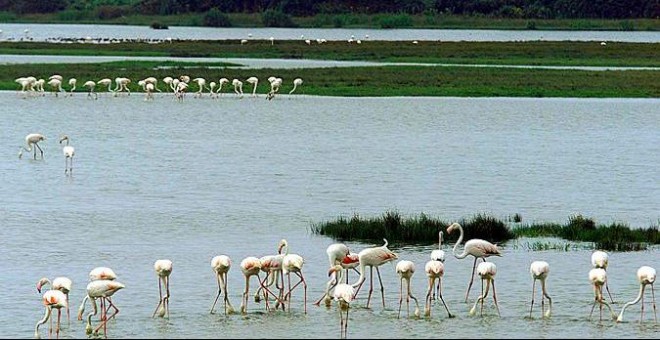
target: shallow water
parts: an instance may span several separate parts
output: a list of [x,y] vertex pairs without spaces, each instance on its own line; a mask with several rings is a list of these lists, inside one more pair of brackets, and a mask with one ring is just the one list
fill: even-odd
[[[335,240],[310,233],[310,224],[356,213],[374,217],[394,208],[406,217],[422,213],[450,221],[485,212],[502,219],[519,212],[525,220],[564,222],[577,212],[603,223],[622,221],[634,227],[647,227],[659,221],[658,200],[660,196],[660,124],[657,99],[392,98],[340,98],[283,95],[272,101],[256,98],[187,99],[178,103],[163,95],[147,103],[141,94],[87,100],[84,95],[22,99],[13,92],[1,92],[0,137],[6,153],[0,171],[4,180],[0,190],[2,287],[6,287],[0,298],[0,334],[5,337],[33,337],[34,325],[44,314],[35,285],[39,277],[69,276],[74,282],[71,305],[74,314],[84,294],[88,272],[95,266],[111,266],[126,286],[113,299],[122,311],[108,326],[109,338],[275,337],[312,338],[339,337],[339,316],[336,308],[317,307],[308,302],[308,314],[303,314],[301,290],[295,291],[291,312],[264,312],[264,305],[250,302],[247,316],[208,313],[217,288],[209,262],[214,255],[227,254],[235,261],[228,278],[231,303],[238,309],[244,282],[237,265],[243,257],[275,254],[278,240],[287,238],[293,252],[304,255],[309,300],[319,298],[327,279],[326,247]],[[528,251],[523,240],[502,245],[503,257],[491,259],[498,267],[496,290],[502,318],[498,318],[489,296],[484,317],[466,315],[471,306],[463,302],[473,260],[447,257],[443,295],[456,318],[448,319],[444,309],[436,305],[431,318],[418,320],[397,317],[399,283],[393,264],[381,267],[387,308],[382,307],[377,282],[371,308],[366,310],[366,286],[351,309],[348,334],[352,338],[414,337],[433,338],[440,334],[451,337],[544,338],[579,337],[657,338],[659,326],[652,324],[652,307],[646,304],[645,322],[639,325],[639,304],[626,310],[626,322],[598,321],[597,309],[591,322],[588,318],[594,295],[587,279],[591,250],[586,247],[568,251]],[[614,296],[616,313],[639,292],[635,272],[641,264],[658,268],[658,249],[610,254],[609,286]],[[547,288],[553,300],[553,317],[541,321],[538,306],[528,320],[531,293],[530,262],[545,259],[552,266]],[[169,320],[150,318],[159,298],[153,261],[167,257],[174,262]],[[412,292],[423,302],[427,286],[423,268],[433,246],[403,246],[392,242],[390,248],[417,265]],[[32,160],[29,154],[19,160],[16,155],[26,133],[45,133],[45,160]],[[66,132],[76,150],[73,175],[66,176],[58,136]],[[62,338],[84,337],[84,323],[74,321],[63,329]],[[475,281],[469,300],[473,303],[481,286]],[[349,242],[355,252],[373,244]]]

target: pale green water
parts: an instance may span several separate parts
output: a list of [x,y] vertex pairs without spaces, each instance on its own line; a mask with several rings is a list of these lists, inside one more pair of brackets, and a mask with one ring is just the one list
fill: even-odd
[[[501,218],[517,213],[529,220],[565,222],[571,214],[581,213],[600,222],[623,221],[642,228],[658,222],[660,146],[658,100],[370,98],[279,97],[274,101],[226,96],[218,101],[191,98],[180,104],[165,96],[146,103],[140,93],[129,98],[102,97],[96,102],[77,94],[72,98],[19,99],[14,92],[3,92],[1,98],[0,138],[6,154],[0,166],[3,182],[0,188],[1,285],[0,337],[32,338],[35,324],[44,314],[35,285],[39,277],[69,276],[75,282],[71,296],[74,313],[83,296],[89,270],[100,265],[112,267],[126,287],[113,298],[122,311],[108,326],[109,338],[238,338],[288,337],[297,338],[339,338],[339,316],[336,309],[308,305],[308,315],[302,314],[302,291],[295,291],[291,312],[264,312],[264,306],[250,302],[248,316],[207,314],[217,290],[209,259],[218,254],[228,254],[235,263],[229,274],[230,300],[237,309],[244,283],[237,265],[243,257],[273,254],[280,238],[288,239],[292,251],[304,256],[309,300],[319,298],[327,278],[326,247],[334,240],[309,234],[309,224],[352,214],[377,215],[394,208],[404,215],[424,213],[451,221],[483,211]],[[439,337],[542,338],[657,338],[659,327],[653,324],[651,304],[646,305],[645,322],[639,325],[639,304],[628,309],[625,324],[587,319],[594,295],[587,279],[591,250],[531,252],[511,244],[502,244],[504,257],[491,259],[498,267],[496,286],[502,317],[498,318],[489,298],[484,318],[466,315],[471,306],[462,302],[473,261],[447,258],[443,293],[456,318],[449,320],[440,305],[434,308],[431,320],[397,319],[399,281],[391,264],[381,268],[386,293],[386,309],[381,306],[377,283],[371,310],[366,310],[366,287],[350,312],[349,338],[435,338]],[[615,312],[637,295],[636,269],[643,264],[658,268],[658,249],[645,252],[610,253],[609,285],[615,299]],[[530,262],[539,258],[552,265],[547,287],[553,299],[553,317],[540,321],[537,307],[532,320],[527,319],[531,294]],[[160,257],[174,261],[170,320],[150,318],[158,300],[157,280],[151,266]],[[433,247],[406,247],[390,244],[400,258],[415,261],[418,271],[413,278],[413,292],[423,302],[426,286],[423,267]],[[44,132],[46,161],[15,157],[26,133]],[[64,162],[57,136],[67,132],[76,151],[73,177],[64,176]],[[84,324],[74,321],[63,329],[62,338],[84,338]],[[347,243],[355,252],[372,244]],[[469,301],[475,300],[480,288],[476,282]]]

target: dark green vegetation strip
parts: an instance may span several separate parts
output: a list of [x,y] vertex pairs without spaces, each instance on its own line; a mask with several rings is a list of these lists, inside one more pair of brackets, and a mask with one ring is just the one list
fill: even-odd
[[243,45],[237,40],[218,40],[178,41],[150,44],[142,42],[131,42],[107,44],[78,43],[70,44],[60,44],[41,42],[0,42],[0,54],[96,55],[196,57],[239,58],[263,58],[372,61],[453,64],[539,65],[558,66],[611,66],[660,67],[660,43],[635,43],[609,42],[604,46],[597,42],[575,42],[571,41],[553,42],[536,41],[528,42],[459,42],[419,41],[417,45],[409,41],[364,41],[360,44],[343,41],[331,41],[321,44],[314,41],[308,46],[303,40],[276,40],[272,46],[269,40],[255,39]]
[[[535,223],[528,225],[503,221],[484,214],[478,214],[471,218],[457,221],[463,226],[465,234],[463,242],[473,238],[481,238],[494,243],[503,242],[521,237],[555,237],[578,242],[593,242],[596,249],[623,251],[647,249],[649,245],[656,245],[660,243],[659,225],[651,226],[645,229],[631,229],[627,225],[616,223],[609,225],[598,225],[591,219],[579,215],[571,216],[567,224],[562,225],[554,223]],[[341,241],[366,241],[381,242],[384,237],[390,242],[397,242],[428,245],[438,243],[438,231],[444,231],[444,240],[448,244],[457,242],[458,233],[446,234],[446,228],[455,221],[444,221],[432,218],[422,213],[419,217],[403,219],[397,211],[389,211],[378,217],[363,218],[356,214],[349,219],[341,217],[333,221],[312,224],[311,231],[315,234],[328,236]],[[509,224],[516,224],[512,229]]]
[[[217,82],[220,77],[244,79],[253,75],[260,79],[257,93],[268,93],[269,87],[267,77],[278,76],[284,79],[283,91],[288,91],[294,78],[301,77],[305,81],[299,92],[303,94],[329,96],[437,96],[480,97],[484,96],[541,97],[622,97],[655,98],[660,97],[660,71],[629,70],[625,71],[594,71],[506,68],[406,66],[332,68],[294,69],[259,69],[249,70],[227,67],[220,63],[211,64],[133,61],[120,62],[67,64],[28,64],[0,65],[0,90],[19,90],[20,86],[14,80],[19,77],[32,76],[45,79],[54,74],[59,74],[67,78],[77,78],[80,85],[88,80],[98,81],[103,78],[128,77],[133,81],[129,86],[132,92],[138,90],[138,80],[151,76],[158,77],[188,75],[192,78],[200,77]],[[194,83],[188,91],[197,91]],[[84,88],[79,87],[77,91],[84,92]]]

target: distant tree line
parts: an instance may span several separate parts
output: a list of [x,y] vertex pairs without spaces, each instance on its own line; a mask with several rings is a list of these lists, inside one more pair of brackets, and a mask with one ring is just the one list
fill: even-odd
[[444,14],[512,18],[547,19],[589,18],[610,19],[660,18],[660,0],[391,0],[387,1],[359,0],[20,0],[0,0],[0,10],[19,14],[40,13],[50,13],[68,10],[73,11],[94,11],[119,12],[123,15],[137,14],[148,15],[171,15],[189,13],[204,13],[214,9],[223,13],[262,13],[268,10],[275,11],[294,17],[313,16],[320,14],[371,14],[390,13],[416,15]]

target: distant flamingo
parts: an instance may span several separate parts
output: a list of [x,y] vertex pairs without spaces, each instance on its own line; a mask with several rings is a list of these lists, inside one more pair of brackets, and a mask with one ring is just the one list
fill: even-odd
[[96,82],[89,80],[91,81],[87,81],[82,85],[87,88],[88,88],[89,91],[87,97],[90,98],[92,97],[93,94],[95,100],[98,99],[98,94],[95,92],[94,91],[95,85],[96,87]]
[[[497,269],[495,264],[491,262],[483,262],[478,264],[477,271],[478,275],[481,277],[482,285],[482,295],[478,297],[469,313],[470,315],[474,315],[476,312],[476,307],[479,302],[481,302],[481,315],[483,315],[483,302],[485,298],[488,294],[490,285],[492,284],[493,290],[493,299],[498,313],[501,317],[496,295],[495,282],[495,276],[497,272]],[[485,292],[483,286],[484,281],[486,281],[486,285]]]
[[[607,269],[609,262],[609,258],[607,253],[603,251],[597,250],[592,253],[591,259],[592,267],[595,268],[601,268],[607,271]],[[607,291],[610,298],[611,303],[614,303],[613,299],[608,286],[607,282],[606,281],[605,286],[605,287]]]
[[60,79],[54,78],[52,79],[51,79],[47,82],[51,87],[53,90],[53,94],[57,97],[59,92],[65,92],[61,86],[62,82]]
[[48,278],[44,277],[39,280],[37,284],[37,291],[41,294],[42,289],[45,285],[50,284],[52,289],[60,291],[65,294],[66,299],[67,319],[69,323],[70,321],[69,296],[69,294],[72,289],[72,280],[66,277],[56,277],[52,282]]
[[62,150],[65,157],[65,175],[67,172],[72,173],[73,162],[73,158],[75,154],[75,150],[74,147],[69,145],[69,139],[68,135],[64,135],[60,138],[59,142],[61,145],[63,141],[66,141],[66,145],[64,146]]
[[38,143],[44,140],[47,140],[45,136],[39,133],[32,133],[25,136],[26,147],[22,146],[19,150],[18,159],[22,158],[23,150],[27,152],[33,152],[33,157],[36,161],[36,149],[39,149],[42,159],[44,159],[44,153]]
[[343,283],[339,283],[335,288],[333,292],[333,297],[335,301],[338,301],[339,307],[338,309],[340,313],[340,338],[347,338],[348,317],[348,313],[350,308],[350,304],[353,300],[356,293],[354,287],[348,284]]
[[292,89],[289,93],[290,94],[292,94],[297,88],[297,87],[302,85],[303,81],[301,78],[296,78],[295,80],[294,78],[293,85],[294,85]]
[[218,82],[218,88],[216,92],[222,94],[221,90],[222,90],[223,85],[229,83],[229,80],[226,78],[220,78]]
[[[534,303],[535,290],[535,286],[536,280],[540,280],[541,284],[542,294],[542,313],[545,317],[549,317],[551,313],[552,301],[546,290],[546,280],[549,273],[549,264],[544,261],[533,261],[530,266],[530,273],[533,279],[532,298],[530,309],[530,319],[532,316],[532,311]],[[544,314],[544,297],[548,299],[549,303],[548,311]]]
[[228,299],[227,282],[228,272],[231,267],[231,259],[226,255],[219,255],[214,257],[211,261],[211,265],[216,276],[217,281],[218,285],[218,292],[215,299],[210,312],[212,315],[215,306],[221,293],[224,292],[225,314],[230,314],[234,313],[234,309]]
[[604,300],[602,292],[602,288],[605,284],[607,280],[607,274],[605,270],[601,268],[592,268],[589,273],[589,279],[594,289],[595,299],[589,316],[590,320],[595,307],[596,303],[599,303],[600,311],[600,319],[602,322],[602,313],[603,305],[607,306],[611,314],[613,319],[617,318],[609,304]]
[[468,302],[468,297],[474,278],[475,270],[477,266],[477,259],[481,258],[485,262],[487,257],[492,256],[502,256],[497,246],[487,241],[480,239],[472,239],[466,242],[464,248],[463,253],[459,255],[456,252],[463,239],[463,229],[460,224],[454,223],[447,228],[448,234],[457,228],[459,231],[459,237],[453,249],[454,256],[458,259],[462,259],[470,255],[474,257],[474,263],[470,281],[465,296],[465,302]]
[[258,83],[258,78],[253,76],[251,77],[249,77],[246,81],[251,84],[252,84],[253,88],[252,95],[254,97],[258,96],[256,95],[256,91]]
[[234,79],[232,80],[232,84],[234,87],[234,92],[238,95],[236,96],[240,96],[240,98],[243,98],[243,90],[242,88],[243,84],[240,80],[236,79]]
[[[59,338],[60,325],[61,313],[61,308],[67,308],[68,304],[66,295],[62,291],[52,289],[47,291],[43,294],[42,301],[45,307],[46,312],[44,316],[35,326],[35,331],[34,336],[38,339],[40,338],[39,331],[39,327],[50,319],[52,313],[52,309],[55,308],[58,310],[58,314],[56,326],[56,337]],[[49,335],[52,334],[52,329],[53,328],[49,327]],[[52,321],[51,324],[52,327]]]
[[118,93],[126,91],[130,96],[130,89],[128,88],[128,84],[132,81],[128,78],[122,77],[116,77],[115,80],[116,86],[114,90],[114,93],[115,97]]
[[[170,295],[169,282],[169,278],[172,272],[173,267],[172,261],[167,259],[157,260],[154,264],[154,269],[158,277],[159,289],[159,303],[154,311],[152,316],[153,318],[157,312],[159,317],[169,317],[169,303]],[[163,296],[162,290],[162,286],[166,287],[165,288],[165,295]]]
[[383,239],[385,243],[383,246],[378,247],[366,248],[359,252],[360,276],[357,282],[352,285],[359,293],[359,290],[366,279],[366,267],[370,266],[370,288],[366,308],[369,308],[371,296],[373,291],[373,270],[375,266],[379,281],[381,290],[383,309],[385,306],[384,289],[379,270],[379,266],[398,259],[398,255],[391,251],[387,248],[388,244],[387,240]]
[[197,78],[192,79],[192,81],[196,82],[198,86],[198,90],[196,93],[195,97],[197,98],[201,98],[203,94],[203,91],[206,85],[206,79],[204,78],[199,77]]
[[168,88],[174,90],[172,83],[174,79],[172,77],[168,76],[163,78],[163,82],[167,85],[166,87],[166,91]]
[[[104,334],[107,338],[107,321],[118,313],[118,309],[114,314],[109,317],[107,315],[107,309],[105,306],[105,302],[119,290],[125,288],[125,285],[115,280],[96,280],[90,282],[87,286],[87,297],[91,302],[93,308],[93,312],[90,312],[87,317],[86,334],[90,335],[92,333],[97,334],[102,326],[104,329]],[[100,299],[101,319],[101,323],[94,329],[92,328],[91,321],[92,317],[98,313],[96,302],[97,299]]]
[[112,88],[111,89],[112,84],[112,80],[108,78],[105,78],[98,81],[97,80],[97,85],[99,85],[107,87],[107,92],[114,92]]
[[241,271],[245,278],[245,288],[242,296],[242,300],[240,310],[242,314],[247,314],[247,306],[249,290],[249,281],[252,276],[257,276],[258,282],[261,282],[259,274],[261,270],[261,265],[259,259],[255,257],[247,257],[241,261],[240,266]]
[[[303,257],[297,254],[289,254],[289,249],[288,242],[283,239],[280,249],[286,248],[282,262],[282,273],[287,276],[288,282],[288,292],[284,296],[284,301],[288,301],[288,310],[290,310],[292,291],[302,283],[304,290],[304,313],[307,314],[307,284],[302,272],[304,261]],[[290,274],[292,273],[299,277],[299,281],[292,287]]]
[[68,82],[69,86],[71,86],[69,93],[69,96],[72,96],[75,89],[76,89],[77,79],[75,78],[70,78]]
[[638,295],[636,299],[625,304],[620,313],[617,319],[617,322],[622,322],[624,313],[628,306],[636,304],[641,300],[640,324],[643,320],[644,306],[643,296],[644,298],[644,290],[646,285],[650,285],[652,294],[652,304],[654,312],[654,319],[657,324],[656,304],[655,301],[653,284],[656,278],[656,270],[649,266],[641,266],[637,271],[637,278],[639,282],[640,286],[640,290]]
[[[429,260],[425,266],[425,271],[428,278],[429,284],[426,297],[425,304],[425,316],[430,318],[431,310],[431,305],[432,297],[436,295],[434,290],[437,289],[437,296],[442,302],[448,314],[448,317],[452,318],[453,316],[450,312],[443,298],[442,293],[442,278],[444,274],[444,263],[440,261],[434,260]],[[437,285],[438,286],[434,287],[436,279],[438,281]]]
[[416,303],[416,308],[414,312],[414,316],[418,317],[420,312],[417,298],[412,295],[411,288],[411,279],[415,271],[415,264],[411,261],[406,260],[402,260],[397,263],[395,269],[400,278],[400,293],[398,315],[399,319],[400,315],[403,297],[403,289],[404,281],[406,281],[407,290],[406,297],[407,309],[408,313],[408,317],[410,316],[409,311],[411,297]]

